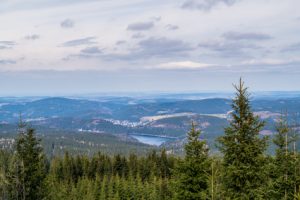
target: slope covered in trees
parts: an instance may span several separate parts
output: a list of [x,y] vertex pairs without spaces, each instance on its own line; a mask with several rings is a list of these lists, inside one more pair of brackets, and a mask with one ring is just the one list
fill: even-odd
[[[225,134],[218,139],[221,155],[210,154],[209,145],[200,136],[202,131],[193,123],[191,129],[187,134],[187,141],[185,145],[185,155],[181,157],[173,155],[171,151],[162,150],[149,152],[146,156],[138,156],[133,153],[127,156],[118,154],[114,155],[109,155],[99,152],[92,156],[73,154],[65,152],[64,156],[53,156],[46,158],[39,139],[35,136],[35,130],[20,123],[19,132],[13,151],[0,150],[0,195],[2,199],[108,199],[209,199],[213,200],[220,199],[238,199],[242,200],[271,199],[300,199],[300,154],[296,150],[297,130],[290,126],[284,116],[279,119],[273,141],[267,137],[263,137],[259,134],[265,123],[253,114],[249,94],[242,81],[236,86],[236,96],[233,100],[232,105],[233,110],[228,127],[225,128]],[[276,145],[276,155],[270,155],[266,153],[266,147],[272,142]]]

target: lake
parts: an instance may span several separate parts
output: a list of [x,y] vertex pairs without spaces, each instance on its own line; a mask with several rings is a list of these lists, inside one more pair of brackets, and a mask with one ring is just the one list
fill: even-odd
[[169,138],[157,136],[141,135],[135,134],[131,134],[130,136],[136,139],[140,142],[146,144],[158,146],[171,139]]

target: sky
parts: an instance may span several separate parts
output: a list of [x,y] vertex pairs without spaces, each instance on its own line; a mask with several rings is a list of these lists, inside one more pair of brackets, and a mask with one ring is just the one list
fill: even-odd
[[0,0],[0,95],[47,95],[80,94],[108,92],[162,92],[231,91],[234,84],[241,76],[252,91],[299,91],[300,81],[300,0],[158,0]]

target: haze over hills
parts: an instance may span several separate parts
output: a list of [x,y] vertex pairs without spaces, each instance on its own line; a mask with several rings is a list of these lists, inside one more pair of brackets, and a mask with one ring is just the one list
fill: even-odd
[[[127,153],[133,150],[157,148],[160,144],[167,148],[180,151],[184,142],[186,133],[189,129],[192,121],[196,122],[203,132],[203,139],[206,139],[213,150],[216,137],[223,135],[223,130],[228,124],[230,117],[232,93],[198,93],[186,94],[157,94],[122,96],[100,96],[60,97],[0,97],[0,108],[1,136],[7,139],[0,142],[3,147],[11,142],[11,138],[16,134],[16,126],[21,112],[25,121],[37,128],[50,152],[50,146],[56,144],[61,151],[65,148],[76,151],[95,151],[99,148],[105,150],[111,145],[117,146],[116,152],[120,152],[120,149],[127,149]],[[251,103],[256,114],[266,121],[266,125],[261,134],[272,135],[274,124],[282,112],[290,113],[290,121],[296,118],[300,111],[300,97],[299,92],[262,92],[253,94]]]

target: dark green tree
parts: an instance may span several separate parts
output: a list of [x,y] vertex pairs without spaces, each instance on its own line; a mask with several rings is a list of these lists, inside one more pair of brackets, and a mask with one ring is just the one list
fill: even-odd
[[167,154],[165,149],[164,148],[161,152],[160,159],[158,165],[159,163],[160,175],[163,178],[169,177],[171,173],[170,170],[170,163],[167,161],[169,161],[167,157]]
[[0,150],[0,199],[7,199],[8,193],[7,195],[9,182],[7,178],[8,167],[9,169],[10,156],[11,156],[9,152],[2,150]]
[[192,127],[188,135],[188,141],[185,147],[185,156],[184,160],[180,161],[177,168],[175,173],[176,181],[175,186],[176,198],[179,199],[193,200],[196,199],[208,199],[208,173],[209,168],[208,155],[208,147],[205,141],[201,141],[199,138],[201,133],[200,130],[196,130],[195,124],[192,122]]
[[46,176],[46,160],[44,155],[43,150],[40,144],[40,140],[36,138],[35,131],[33,128],[28,128],[22,125],[20,128],[20,132],[18,137],[16,141],[16,149],[13,161],[12,162],[11,170],[9,178],[10,182],[11,190],[11,199],[42,199],[46,195],[45,184],[44,180]]
[[286,117],[281,117],[279,121],[276,126],[276,133],[273,141],[277,148],[275,158],[275,167],[274,172],[275,179],[273,183],[273,188],[274,198],[279,199],[294,199],[295,187],[297,191],[299,186],[299,182],[297,180],[297,174],[295,174],[296,164],[296,158],[294,153],[291,148],[291,144],[296,141],[294,137],[293,138],[292,132],[288,124]]
[[232,106],[233,110],[231,116],[230,125],[225,130],[225,135],[219,138],[220,145],[219,147],[224,156],[223,159],[223,175],[222,180],[226,197],[230,199],[239,199],[243,200],[252,199],[262,199],[262,192],[260,189],[266,179],[266,175],[264,169],[265,160],[264,155],[267,145],[267,137],[260,138],[259,134],[264,126],[264,122],[260,121],[258,117],[252,112],[250,103],[249,94],[247,90],[248,88],[244,86],[244,82],[240,79],[239,85],[234,85],[236,92],[236,96],[233,100]]

